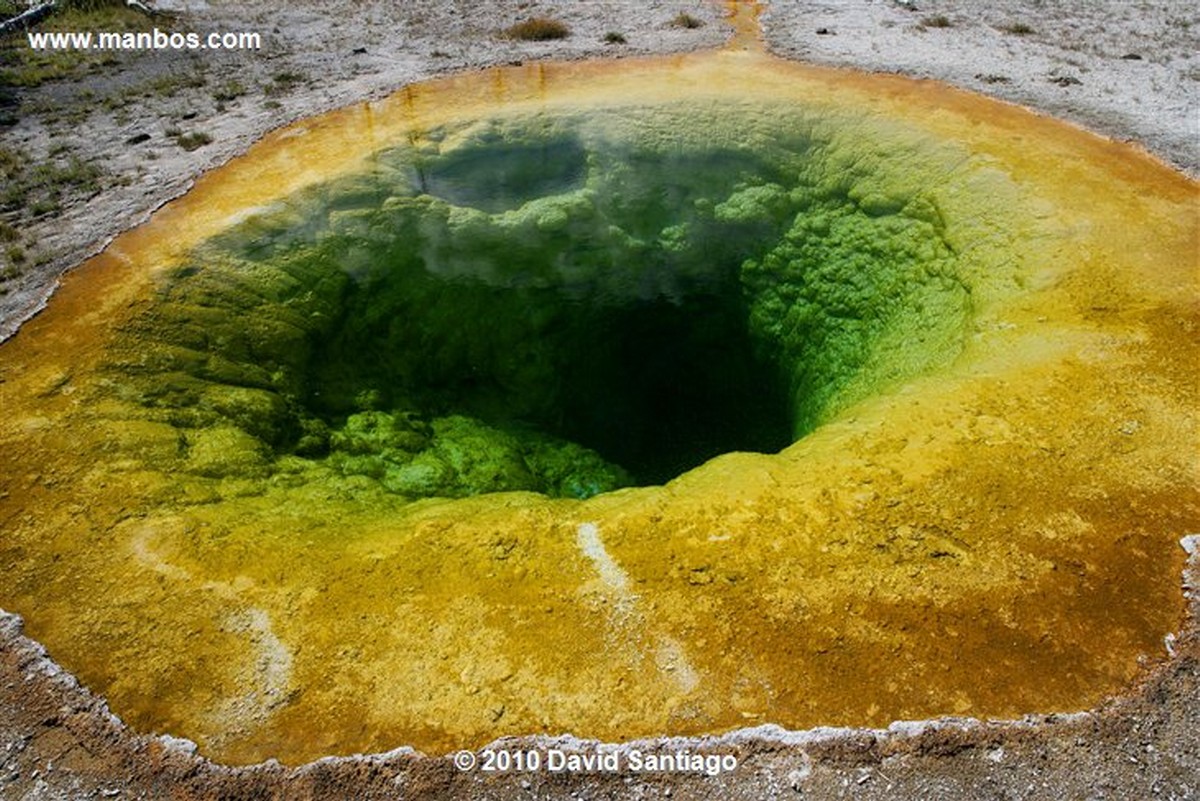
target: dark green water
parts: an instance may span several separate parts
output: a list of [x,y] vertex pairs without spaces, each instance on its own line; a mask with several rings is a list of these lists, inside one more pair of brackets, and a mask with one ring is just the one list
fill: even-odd
[[[536,117],[487,121],[378,152],[370,170],[282,201],[204,245],[162,284],[159,302],[132,327],[128,341],[141,355],[113,368],[147,408],[179,427],[224,430],[229,448],[257,447],[274,456],[210,468],[217,475],[292,454],[344,475],[367,476],[392,492],[416,498],[519,489],[580,498],[628,485],[662,483],[724,452],[777,452],[880,382],[908,375],[954,352],[970,303],[942,237],[936,203],[876,164],[880,187],[865,185],[861,163],[845,157],[846,142],[797,114],[739,128],[735,110],[712,111],[710,132],[682,130],[683,121],[660,108],[551,119]],[[879,356],[884,342],[906,349],[891,360]]]

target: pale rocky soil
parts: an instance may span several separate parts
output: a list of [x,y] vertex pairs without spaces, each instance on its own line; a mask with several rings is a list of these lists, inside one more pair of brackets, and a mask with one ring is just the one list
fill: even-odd
[[[737,753],[742,766],[722,778],[508,775],[489,781],[456,771],[447,759],[426,759],[404,752],[364,759],[327,760],[294,770],[273,764],[238,770],[214,765],[193,754],[187,744],[146,737],[123,728],[97,700],[45,659],[11,616],[0,617],[0,799],[151,798],[409,798],[944,799],[965,798],[1200,799],[1200,644],[1194,636],[1197,605],[1193,597],[1191,631],[1174,644],[1175,658],[1148,672],[1143,686],[1091,713],[1010,724],[946,723],[917,731],[742,734],[706,743],[713,753]],[[242,3],[176,0],[168,5],[183,14],[170,28],[264,32],[266,47],[258,53],[140,54],[96,74],[16,93],[16,124],[0,130],[0,147],[21,149],[36,160],[74,154],[103,168],[99,193],[64,197],[60,215],[36,217],[27,209],[7,215],[29,257],[0,287],[0,338],[10,335],[45,302],[59,275],[189,186],[193,177],[241,152],[269,129],[439,73],[536,58],[610,57],[715,46],[728,34],[719,5],[695,0],[635,2],[378,2],[371,0]],[[1011,0],[1007,2],[917,0],[915,12],[892,0],[776,0],[762,16],[766,39],[773,51],[799,59],[939,79],[1062,117],[1109,136],[1137,141],[1163,160],[1193,175],[1200,173],[1200,13],[1188,0]],[[536,13],[555,16],[572,26],[570,39],[548,44],[515,43],[496,36],[501,27]],[[195,78],[112,110],[102,102],[165,74]],[[166,134],[171,128],[210,134],[212,143],[188,153]],[[668,22],[683,10],[707,22],[696,30],[673,28]],[[233,81],[245,91],[229,101],[216,98]],[[604,45],[606,31],[621,31],[628,44]],[[1019,22],[1034,29],[1024,35],[1001,30]],[[949,28],[924,23],[939,14],[949,18]],[[135,146],[126,143],[141,133],[151,138]]]
[[[871,2],[776,0],[762,18],[768,43],[775,53],[806,61],[935,79],[1032,108],[1119,140],[1137,142],[1166,162],[1194,176],[1200,173],[1200,8],[1184,0],[1156,2],[1095,2],[1091,0],[1027,0],[1000,2],[949,2],[917,0],[915,11],[907,11],[890,0]],[[930,27],[931,21],[944,15],[950,27]],[[1033,30],[1022,34],[1021,24]]]

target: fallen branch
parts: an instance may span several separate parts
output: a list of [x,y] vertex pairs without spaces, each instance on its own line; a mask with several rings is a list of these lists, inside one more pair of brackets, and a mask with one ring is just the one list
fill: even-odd
[[[0,24],[0,36],[21,28],[27,28],[39,22],[60,8],[59,0],[49,0],[1,23]],[[152,17],[160,15],[158,11],[140,0],[125,0],[125,7],[135,10]]]
[[159,13],[155,9],[138,0],[126,0],[126,6],[132,8],[145,14],[148,16],[155,16]]
[[57,0],[50,1],[31,8],[12,18],[0,23],[0,36],[20,28],[24,28],[37,23],[57,8]]

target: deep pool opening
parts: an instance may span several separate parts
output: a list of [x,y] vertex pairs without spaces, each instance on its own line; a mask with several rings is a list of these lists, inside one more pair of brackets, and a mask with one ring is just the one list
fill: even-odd
[[[569,297],[554,289],[501,290],[471,281],[438,281],[421,268],[390,274],[388,294],[402,300],[372,326],[348,325],[363,318],[358,310],[383,291],[378,285],[361,288],[362,298],[346,298],[347,328],[316,353],[311,372],[318,377],[308,396],[308,406],[335,431],[363,410],[405,410],[406,418],[426,421],[460,414],[516,436],[533,433],[569,441],[595,453],[627,474],[622,483],[645,485],[664,483],[716,456],[735,451],[773,453],[791,444],[793,427],[786,383],[777,367],[761,355],[748,328],[749,311],[732,262],[697,290],[679,296],[626,300]],[[397,349],[391,344],[397,337],[421,346]]]
[[792,423],[787,390],[778,370],[759,355],[748,329],[745,304],[736,288],[727,293],[690,296],[677,303],[661,299],[599,314],[594,330],[608,341],[566,373],[561,435],[593,449],[630,471],[639,484],[661,484],[719,455],[733,451],[774,453],[792,443]]
[[[129,354],[112,372],[149,411],[182,432],[184,469],[207,478],[291,476],[288,481],[323,482],[350,492],[382,490],[412,500],[519,491],[582,499],[625,487],[663,484],[727,452],[777,453],[857,401],[955,356],[971,309],[934,195],[918,179],[847,171],[835,145],[815,139],[803,114],[775,131],[738,128],[736,136],[710,138],[673,123],[672,113],[618,114],[485,121],[433,132],[373,154],[367,168],[302,192],[244,219],[164,273],[157,306],[130,328]],[[144,342],[162,342],[148,359]]]

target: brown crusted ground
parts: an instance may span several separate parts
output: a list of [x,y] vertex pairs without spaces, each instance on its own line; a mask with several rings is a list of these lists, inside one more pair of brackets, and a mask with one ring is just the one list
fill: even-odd
[[[740,765],[734,772],[717,777],[601,773],[581,774],[460,772],[448,758],[428,758],[403,750],[384,755],[323,760],[293,769],[272,762],[247,768],[228,768],[198,757],[190,743],[137,735],[112,716],[105,704],[48,661],[39,645],[20,635],[20,619],[6,614],[0,627],[0,799],[162,798],[191,799],[591,799],[675,798],[701,801],[806,798],[903,799],[993,798],[998,799],[1192,799],[1200,795],[1200,643],[1193,632],[1175,643],[1176,658],[1150,672],[1138,690],[1091,713],[988,723],[960,719],[891,730],[818,730],[797,735],[763,728],[715,738],[629,744],[645,751],[688,749],[696,753],[735,754]],[[535,738],[503,740],[505,748],[591,750],[588,742]]]

